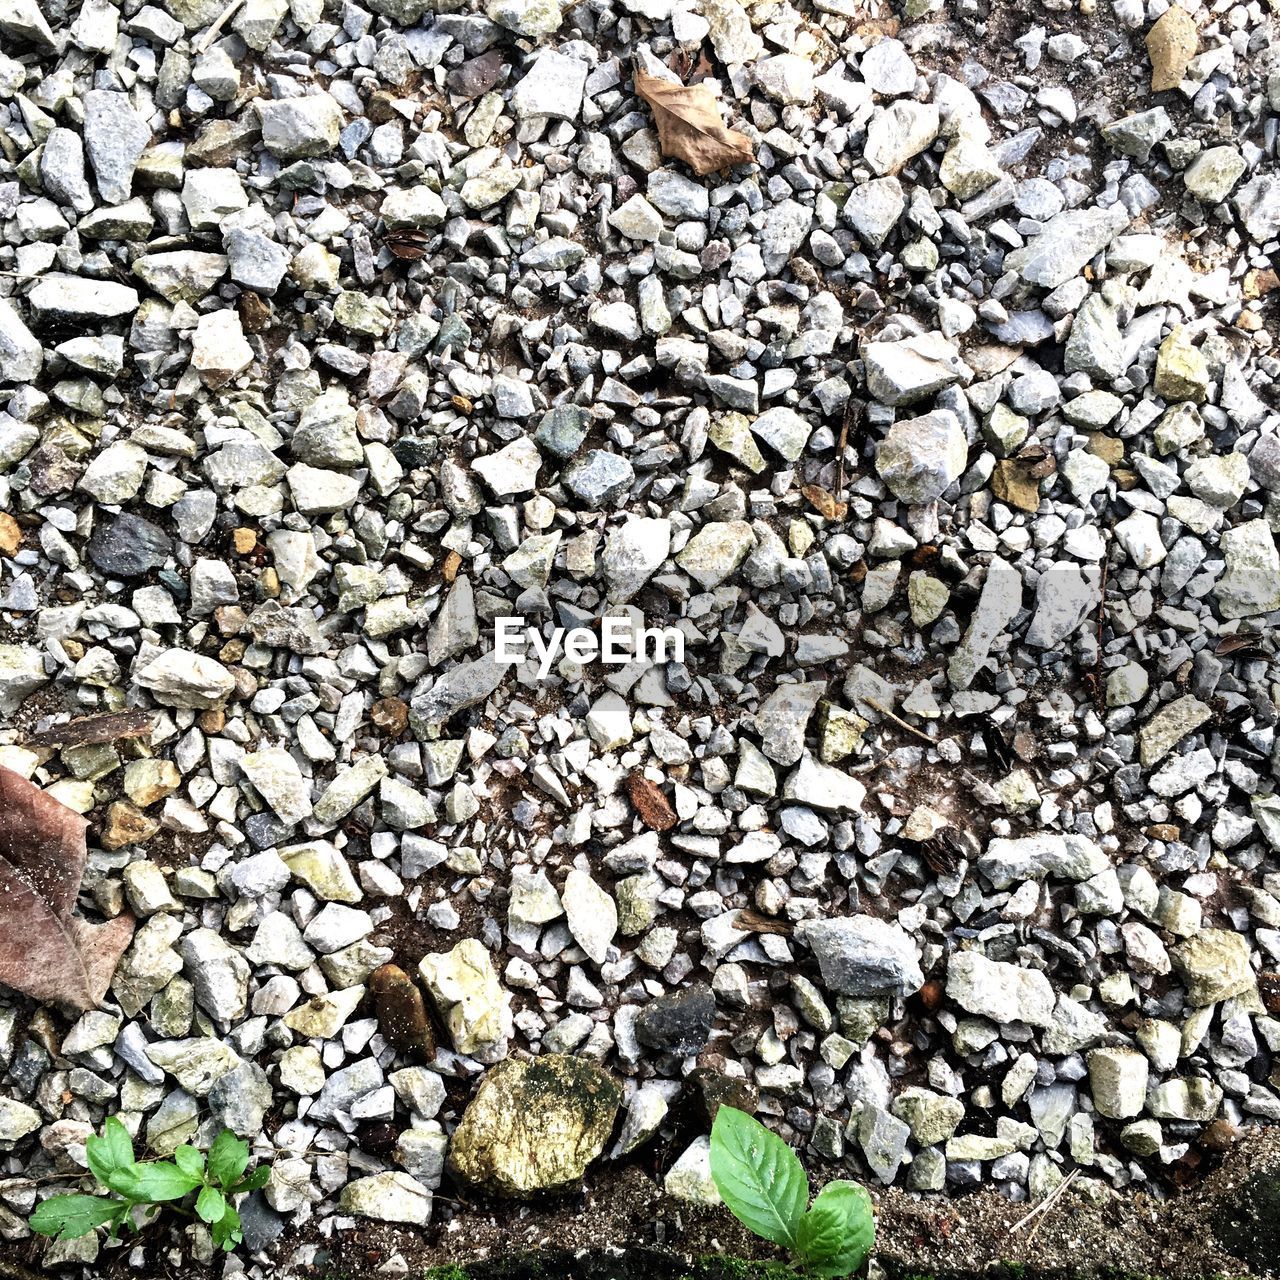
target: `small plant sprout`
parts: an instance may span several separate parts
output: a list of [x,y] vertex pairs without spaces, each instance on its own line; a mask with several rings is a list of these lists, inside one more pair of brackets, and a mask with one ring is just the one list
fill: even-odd
[[206,1155],[188,1144],[175,1149],[172,1160],[135,1162],[131,1136],[118,1118],[108,1117],[101,1136],[90,1136],[86,1142],[86,1159],[91,1172],[112,1195],[78,1194],[55,1195],[39,1203],[28,1224],[37,1233],[67,1241],[84,1235],[99,1226],[107,1226],[112,1237],[118,1236],[132,1221],[134,1207],[142,1207],[147,1216],[153,1216],[163,1202],[172,1202],[183,1213],[192,1213],[209,1226],[215,1245],[229,1251],[243,1240],[239,1215],[230,1198],[263,1186],[269,1178],[269,1166],[261,1165],[245,1176],[249,1158],[249,1146],[228,1129],[218,1134]]
[[834,1181],[825,1186],[809,1206],[809,1182],[797,1156],[789,1145],[748,1114],[723,1104],[717,1112],[710,1139],[710,1167],[713,1180],[728,1209],[753,1233],[787,1249],[802,1271],[817,1277],[843,1277],[860,1269],[873,1246],[875,1231],[871,1199],[863,1187],[851,1181]]

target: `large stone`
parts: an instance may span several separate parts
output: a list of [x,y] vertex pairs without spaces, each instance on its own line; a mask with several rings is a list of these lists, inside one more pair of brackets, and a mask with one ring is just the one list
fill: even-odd
[[850,194],[842,210],[842,218],[851,225],[862,240],[873,248],[880,248],[905,211],[906,203],[901,184],[895,176],[871,180],[855,188]]
[[36,323],[72,324],[86,322],[96,325],[106,320],[116,319],[131,315],[139,306],[139,297],[135,289],[109,280],[98,280],[62,274],[49,274],[42,277],[27,296]]
[[488,950],[477,939],[463,939],[450,952],[429,954],[420,961],[420,975],[458,1052],[470,1055],[484,1055],[491,1061],[503,1055],[513,1029],[509,999],[500,982]]
[[487,1073],[453,1135],[449,1159],[450,1168],[462,1181],[490,1193],[524,1198],[536,1192],[571,1190],[579,1184],[588,1165],[599,1156],[610,1135],[623,1094],[611,1076],[583,1059],[549,1053],[531,1061],[507,1061]]
[[896,498],[913,505],[924,505],[939,498],[964,470],[968,451],[966,438],[955,415],[947,410],[937,410],[918,417],[895,422],[877,450],[876,470]]
[[901,99],[880,110],[868,125],[863,157],[868,166],[879,176],[895,173],[911,159],[931,145],[939,135],[940,115],[937,105]]
[[712,521],[702,527],[676,556],[676,563],[703,588],[708,590],[718,586],[732,575],[755,545],[755,535],[748,523],[741,520],[728,521]]
[[1095,1108],[1103,1117],[1116,1120],[1132,1118],[1141,1114],[1145,1100],[1149,1068],[1148,1060],[1144,1054],[1131,1049],[1121,1048],[1101,1048],[1093,1051],[1087,1056],[1092,1096]]
[[797,936],[809,946],[817,958],[824,985],[830,990],[858,998],[909,995],[920,989],[924,981],[916,947],[909,934],[898,925],[866,914],[848,917],[802,922],[796,929]]
[[130,199],[136,165],[151,139],[151,130],[146,121],[131,105],[127,93],[95,88],[84,95],[84,143],[102,201],[109,205],[121,205]]
[[1056,288],[1079,274],[1090,260],[1109,245],[1129,224],[1131,217],[1121,201],[1111,206],[1065,210],[1052,217],[1026,246],[1005,255],[1005,270],[1017,270],[1025,281],[1050,289]]
[[32,646],[12,644],[0,644],[0,715],[9,716],[16,712],[26,698],[47,683],[50,677],[45,674],[42,650]]
[[0,383],[25,383],[34,381],[41,369],[43,362],[43,349],[40,343],[29,330],[14,304],[7,298],[0,297]]
[[1014,964],[990,960],[976,951],[960,951],[951,956],[947,970],[946,995],[966,1011],[1003,1024],[1022,1022],[1037,1027],[1048,1027],[1052,1023],[1055,997],[1047,977],[1041,972]]
[[1158,763],[1182,740],[1213,717],[1210,707],[1191,695],[1184,695],[1160,709],[1139,731],[1139,757],[1142,764],[1148,766]]
[[957,347],[940,333],[930,332],[890,342],[868,342],[862,349],[868,388],[875,398],[885,404],[896,407],[913,404],[963,380],[967,382],[972,376],[972,371],[963,361]]
[[617,931],[618,917],[616,904],[612,896],[597,884],[587,872],[575,869],[568,874],[561,898],[570,932],[578,944],[596,964],[602,964],[606,959],[609,947]]
[[134,667],[132,675],[134,684],[148,690],[157,701],[167,706],[201,709],[220,707],[235,689],[235,679],[222,664],[207,656],[180,649],[171,649],[162,652]]
[[1244,935],[1226,930],[1204,929],[1172,949],[1171,956],[1175,968],[1187,989],[1187,997],[1190,1004],[1197,1007],[1209,1006],[1252,989],[1255,980],[1250,963],[1250,950],[1248,940]]
[[336,100],[326,92],[316,94],[273,101],[260,99],[255,104],[261,123],[263,145],[274,156],[287,160],[324,156],[337,145],[342,123],[342,112]]
[[1268,520],[1260,518],[1240,524],[1222,534],[1221,547],[1226,559],[1226,570],[1213,586],[1224,618],[1233,619],[1256,616],[1280,610],[1280,556]]
[[342,1212],[378,1221],[423,1227],[430,1221],[433,1197],[431,1190],[408,1173],[396,1170],[383,1172],[355,1179],[343,1187],[338,1206]]
[[1043,833],[1029,837],[992,839],[984,853],[977,859],[977,870],[999,891],[1025,881],[1049,878],[1083,881],[1107,869],[1111,864],[1100,847],[1087,837],[1071,834]]
[[609,600],[615,603],[624,603],[632,598],[664,563],[670,551],[671,537],[671,521],[664,518],[629,518],[608,536],[601,558],[601,567],[608,585]]

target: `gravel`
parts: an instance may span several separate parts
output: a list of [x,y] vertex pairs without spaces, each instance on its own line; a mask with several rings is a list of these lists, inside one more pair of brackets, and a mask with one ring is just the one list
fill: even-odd
[[[944,1195],[983,1183],[1016,1201],[1044,1198],[1072,1172],[1092,1196],[1170,1193],[1199,1149],[1280,1117],[1280,664],[1280,366],[1273,350],[1280,82],[1271,14],[1247,5],[1194,11],[1195,50],[1152,75],[1145,37],[1169,6],[1128,0],[1027,14],[969,3],[750,9],[733,0],[581,6],[505,0],[436,12],[422,1],[46,6],[19,0],[0,12],[0,761],[90,819],[83,912],[138,920],[103,1007],[76,1018],[0,991],[0,1237],[22,1242],[34,1200],[84,1171],[82,1136],[113,1113],[158,1154],[230,1126],[276,1167],[242,1209],[257,1275],[311,1268],[365,1219],[420,1228],[454,1214],[445,1177],[526,1195],[537,1134],[504,1142],[490,1102],[462,1119],[498,1071],[547,1058],[608,1095],[597,1115],[566,1085],[546,1154],[561,1187],[595,1159],[653,1162],[647,1142],[692,1139],[682,1092],[751,1104],[817,1171]],[[632,90],[633,70],[704,86],[756,162],[697,177]],[[173,1217],[143,1239],[44,1244],[43,1266],[167,1268],[212,1257],[205,1226]],[[660,1171],[668,1195],[714,1205],[702,1136]],[[617,628],[681,642],[613,663],[567,642]],[[150,713],[143,736],[77,743],[69,719],[132,710]],[[495,655],[499,619],[538,633],[514,663]]]

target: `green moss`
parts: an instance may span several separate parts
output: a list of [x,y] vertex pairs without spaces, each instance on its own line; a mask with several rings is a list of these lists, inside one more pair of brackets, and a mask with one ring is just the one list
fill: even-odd
[[469,1280],[467,1273],[464,1269],[454,1264],[448,1264],[427,1269],[423,1274],[423,1280]]

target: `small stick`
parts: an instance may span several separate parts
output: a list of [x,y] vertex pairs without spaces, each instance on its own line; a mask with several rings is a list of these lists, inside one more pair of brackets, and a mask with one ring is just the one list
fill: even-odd
[[203,53],[216,37],[223,27],[238,10],[245,0],[231,0],[212,25],[198,38],[193,47],[194,52],[198,54]]
[[1100,710],[1105,710],[1105,702],[1102,688],[1101,673],[1105,620],[1106,601],[1109,567],[1109,543],[1104,539],[1105,550],[1101,565],[1100,592],[1097,620],[1097,633],[1096,642],[1097,652],[1094,665],[1095,689],[1095,699]]
[[1014,1233],[1033,1219],[1045,1213],[1063,1194],[1079,1174],[1079,1169],[1073,1169],[1043,1201],[1032,1209],[1022,1218],[1009,1229],[1009,1234]]
[[913,726],[887,707],[868,697],[859,699],[894,722],[902,728],[930,745],[937,745],[936,741],[922,731]]

